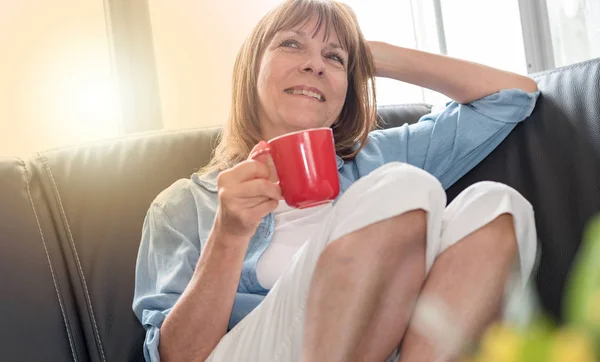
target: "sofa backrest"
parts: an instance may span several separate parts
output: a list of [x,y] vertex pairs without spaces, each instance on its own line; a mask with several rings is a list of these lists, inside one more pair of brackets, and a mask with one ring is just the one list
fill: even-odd
[[79,359],[85,353],[81,348],[82,342],[72,298],[69,298],[71,287],[64,265],[65,261],[58,247],[58,236],[52,227],[53,221],[41,196],[40,183],[27,167],[26,163],[17,159],[0,159],[0,290],[2,294],[0,298],[0,319],[2,326],[0,333],[0,360],[11,361],[46,361],[59,362]]
[[32,168],[43,182],[44,199],[51,205],[52,216],[56,223],[55,227],[61,231],[60,243],[64,253],[69,255],[70,262],[65,265],[71,278],[78,281],[78,287],[71,291],[78,313],[81,317],[80,326],[85,337],[85,344],[88,354],[85,360],[96,361],[133,361],[142,359],[142,343],[144,331],[131,310],[133,293],[134,271],[142,223],[150,203],[158,193],[179,178],[188,177],[209,159],[217,129],[157,133],[130,137],[119,140],[51,151],[38,154],[32,163]]

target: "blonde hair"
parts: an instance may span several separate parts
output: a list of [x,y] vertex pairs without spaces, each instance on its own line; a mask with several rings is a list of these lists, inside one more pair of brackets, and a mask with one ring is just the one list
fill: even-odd
[[202,169],[201,173],[226,170],[247,159],[250,151],[261,139],[261,131],[258,115],[259,102],[257,92],[257,82],[260,62],[266,47],[277,32],[295,27],[310,20],[314,14],[318,17],[314,35],[325,25],[325,34],[329,34],[329,27],[333,26],[342,46],[348,53],[348,87],[344,105],[337,120],[332,126],[337,154],[344,159],[352,159],[365,144],[368,134],[376,125],[376,104],[374,78],[375,69],[370,51],[353,12],[347,5],[333,0],[287,0],[263,17],[255,27],[240,49],[234,66],[232,100],[229,119],[224,128],[212,158],[208,165]]

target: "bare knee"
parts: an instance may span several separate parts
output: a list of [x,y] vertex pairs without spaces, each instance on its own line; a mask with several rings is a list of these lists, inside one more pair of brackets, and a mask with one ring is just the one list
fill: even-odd
[[374,267],[382,264],[399,263],[404,258],[411,257],[416,254],[424,257],[426,242],[427,218],[425,210],[420,209],[404,213],[367,226],[333,241],[324,249],[319,259],[319,264],[326,264],[328,269],[339,267],[344,270],[350,272],[360,266]]

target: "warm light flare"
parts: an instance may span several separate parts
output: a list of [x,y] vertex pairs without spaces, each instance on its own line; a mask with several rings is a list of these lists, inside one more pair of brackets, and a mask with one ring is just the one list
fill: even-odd
[[37,83],[40,98],[45,98],[46,114],[54,119],[54,125],[65,132],[81,140],[90,140],[113,136],[121,132],[120,111],[118,89],[108,55],[105,41],[82,45],[73,44],[69,46],[51,47],[36,64],[36,72],[39,77]]
[[3,108],[0,123],[0,156],[15,156],[26,157],[33,152],[108,138],[122,134],[122,118],[117,79],[111,55],[111,45],[102,2],[94,2],[67,0],[56,0],[50,7],[45,0],[0,1],[0,47],[3,51],[0,72],[0,104]]

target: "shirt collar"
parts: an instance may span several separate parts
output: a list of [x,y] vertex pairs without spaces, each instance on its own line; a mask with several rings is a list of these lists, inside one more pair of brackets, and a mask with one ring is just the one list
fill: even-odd
[[[214,171],[207,174],[201,175],[198,173],[194,173],[191,178],[193,182],[194,182],[208,191],[213,193],[217,193],[217,184],[216,180],[218,175],[219,175],[220,171]],[[344,162],[342,158],[338,155],[336,155],[336,163],[338,171],[343,167]]]
[[203,188],[210,192],[215,193],[217,192],[217,185],[216,181],[219,171],[214,171],[207,174],[194,173],[191,178],[193,182],[194,182]]

